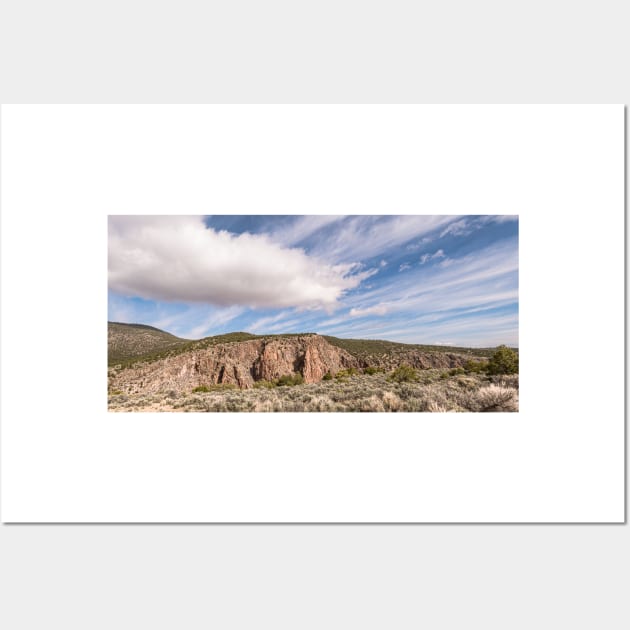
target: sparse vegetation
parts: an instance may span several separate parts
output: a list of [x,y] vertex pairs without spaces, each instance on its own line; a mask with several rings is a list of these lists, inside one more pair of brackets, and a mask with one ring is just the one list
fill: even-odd
[[452,368],[449,372],[449,376],[453,376],[463,374],[466,372],[464,368],[460,367],[456,368]]
[[515,390],[513,388],[492,384],[482,388],[475,392],[471,401],[471,411],[518,411],[517,399],[514,394]]
[[471,357],[488,358],[492,355],[493,349],[486,348],[482,349],[475,349],[459,347],[400,343],[381,340],[345,339],[328,336],[323,336],[329,343],[345,350],[357,358],[365,365],[376,367],[386,367],[391,368],[407,360],[410,355],[417,352],[430,353],[445,353],[456,354]]
[[192,389],[192,393],[206,393],[215,391],[219,391],[234,390],[239,389],[236,384],[230,383],[219,383],[221,384],[203,385],[199,386]]
[[[504,346],[493,349],[476,350],[400,344],[385,341],[325,339],[338,348],[331,348],[323,341],[310,339],[309,335],[272,335],[261,337],[247,333],[233,333],[193,341],[183,340],[148,326],[119,324],[110,324],[110,361],[117,361],[108,368],[108,405],[112,411],[257,412],[328,412],[332,411],[385,412],[518,411],[518,351]],[[269,344],[247,344],[249,355],[237,347],[242,341],[270,339],[272,363],[272,373],[282,375],[272,380],[254,380],[261,372],[260,363],[255,363],[250,352],[269,348]],[[321,382],[306,384],[302,373],[312,374],[303,362],[305,347],[317,342],[328,362],[319,361],[317,370],[327,370]],[[220,364],[208,360],[208,355],[224,361],[227,353],[233,362]],[[168,358],[190,352],[192,356],[173,359]],[[173,374],[183,375],[183,381],[173,380]],[[231,380],[235,382],[214,384],[215,380]],[[249,385],[251,389],[240,389],[236,383]],[[247,362],[239,364],[240,356],[248,356]],[[291,337],[304,337],[298,341],[284,340]],[[153,366],[146,364],[165,359]],[[149,394],[161,386],[164,390]]]
[[255,388],[244,390],[227,386],[206,386],[209,391],[198,391],[173,397],[170,392],[151,394],[109,393],[109,408],[113,411],[164,411],[219,412],[239,411],[262,412],[459,412],[471,411],[480,412],[518,411],[518,375],[454,374],[441,378],[441,369],[431,369],[418,372],[416,381],[394,381],[385,373],[355,375],[351,378],[335,379],[296,386],[279,386],[268,381],[257,381]]
[[404,382],[412,382],[418,380],[418,374],[416,370],[412,367],[408,365],[403,364],[397,368],[390,374],[389,379],[393,381],[401,383]]
[[468,373],[475,373],[479,374],[487,372],[488,361],[480,361],[468,360],[464,365],[464,370]]
[[344,378],[355,376],[359,374],[359,370],[355,368],[349,368],[338,371],[335,375],[335,378],[338,379],[346,379]]
[[108,362],[110,366],[117,365],[124,365],[143,355],[158,354],[181,346],[187,343],[187,341],[153,327],[139,324],[127,324],[108,322]]
[[262,379],[260,380],[255,382],[254,384],[254,388],[261,389],[265,388],[266,389],[270,389],[276,387],[276,383],[266,380]]
[[274,381],[275,384],[280,387],[283,386],[294,386],[303,384],[304,380],[302,374],[296,373],[292,375],[284,375]]

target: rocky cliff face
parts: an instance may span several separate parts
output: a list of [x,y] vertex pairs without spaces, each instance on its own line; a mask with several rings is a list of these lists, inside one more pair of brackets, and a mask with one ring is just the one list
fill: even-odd
[[145,363],[139,363],[132,367],[110,372],[108,388],[128,393],[189,392],[196,387],[223,384],[233,384],[240,388],[250,388],[259,380],[271,381],[286,375],[301,374],[306,383],[319,382],[328,371],[333,375],[345,368],[364,368],[370,366],[391,370],[404,363],[418,369],[439,368],[444,369],[462,366],[470,357],[451,353],[423,352],[413,349],[391,355],[356,357],[342,348],[332,345],[320,335],[301,335],[294,337],[258,339],[220,344]]
[[359,362],[345,350],[332,346],[318,334],[272,339],[261,339],[216,345],[202,350],[197,350],[124,369],[110,376],[109,388],[127,393],[153,393],[173,390],[178,392],[189,391],[199,386],[229,383],[242,388],[250,388],[258,380],[273,380],[282,376],[300,373],[306,383],[319,382],[328,371],[333,374],[342,369],[359,366]]

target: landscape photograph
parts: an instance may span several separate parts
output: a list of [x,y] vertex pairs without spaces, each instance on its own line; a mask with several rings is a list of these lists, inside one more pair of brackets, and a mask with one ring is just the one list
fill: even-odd
[[518,286],[518,215],[110,215],[108,219],[108,353],[107,386],[108,411],[117,412],[517,412],[519,407]]

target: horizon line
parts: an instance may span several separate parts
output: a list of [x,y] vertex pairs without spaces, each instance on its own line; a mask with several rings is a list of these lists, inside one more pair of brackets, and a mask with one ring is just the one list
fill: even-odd
[[291,335],[293,336],[308,335],[316,335],[324,337],[332,337],[340,339],[368,341],[382,341],[406,345],[438,346],[447,348],[451,347],[475,349],[491,349],[504,345],[511,348],[519,348],[519,345],[513,345],[505,342],[494,345],[473,345],[469,346],[465,345],[437,343],[408,342],[396,341],[391,339],[370,337],[348,337],[321,333],[314,331],[291,332],[281,333],[255,333],[245,330],[232,330],[196,338],[192,338],[182,337],[165,329],[153,325],[140,322],[128,322],[112,321],[108,320],[107,324],[114,324],[130,326],[140,326],[150,328],[154,330],[168,334],[184,341],[199,341],[214,337],[231,334],[249,334],[255,337],[261,337]]

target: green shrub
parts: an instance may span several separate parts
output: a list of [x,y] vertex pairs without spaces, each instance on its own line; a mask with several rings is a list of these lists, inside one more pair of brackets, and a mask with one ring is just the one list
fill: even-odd
[[238,385],[231,383],[218,383],[220,384],[207,385],[203,385],[196,387],[192,390],[192,393],[206,393],[216,391],[231,390],[238,389]]
[[293,386],[303,384],[304,382],[303,376],[299,373],[295,373],[292,375],[284,375],[275,380],[275,384],[278,386]]
[[500,345],[497,349],[488,363],[487,370],[488,374],[494,375],[505,374],[518,374],[519,370],[519,360],[518,353],[504,345]]
[[464,370],[469,373],[483,373],[487,371],[488,365],[488,361],[478,361],[468,360],[464,366]]
[[412,382],[418,380],[418,375],[416,370],[412,367],[408,365],[404,364],[394,370],[390,375],[389,380],[396,382]]
[[359,374],[359,372],[355,367],[354,369],[353,367],[338,371],[335,375],[336,380],[337,379],[341,379],[352,376],[355,376]]
[[324,375],[322,380],[328,381],[333,379],[333,376],[329,370],[325,375]]
[[460,374],[465,374],[465,370],[461,367],[456,367],[458,368],[453,368],[449,371],[449,375],[451,376],[462,375]]
[[253,388],[260,389],[265,388],[270,389],[276,387],[275,383],[267,380],[261,379],[262,380],[255,381],[253,386],[255,387]]
[[369,375],[373,375],[379,372],[378,368],[371,366],[367,366],[369,367],[364,368],[363,373]]

